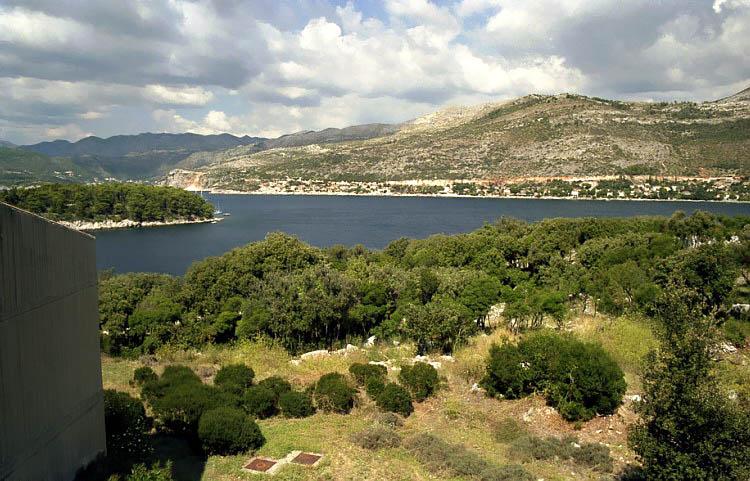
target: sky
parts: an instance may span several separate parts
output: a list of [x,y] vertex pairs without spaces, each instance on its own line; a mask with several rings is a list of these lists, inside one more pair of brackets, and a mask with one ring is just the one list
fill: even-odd
[[274,137],[286,133],[375,122],[402,122],[450,105],[468,105],[537,93],[552,94],[564,92],[631,100],[711,100],[750,87],[750,0],[338,0],[0,0],[0,138],[20,145],[61,138],[73,141],[89,135],[107,136],[145,132],[196,132]]

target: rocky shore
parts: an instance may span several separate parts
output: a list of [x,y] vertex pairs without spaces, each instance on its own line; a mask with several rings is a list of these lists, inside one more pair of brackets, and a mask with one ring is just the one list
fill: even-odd
[[141,222],[128,219],[117,221],[109,220],[97,222],[87,221],[60,221],[59,223],[73,229],[85,231],[120,229],[138,227],[152,227],[176,225],[206,223],[215,223],[221,220],[221,218],[209,218],[205,219],[178,219],[166,221],[145,221]]

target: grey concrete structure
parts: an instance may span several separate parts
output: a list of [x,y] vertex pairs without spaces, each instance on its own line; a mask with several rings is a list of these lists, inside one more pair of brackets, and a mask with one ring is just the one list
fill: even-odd
[[31,214],[0,203],[0,481],[72,480],[76,471],[105,450],[103,399],[98,333],[97,281],[94,238]]

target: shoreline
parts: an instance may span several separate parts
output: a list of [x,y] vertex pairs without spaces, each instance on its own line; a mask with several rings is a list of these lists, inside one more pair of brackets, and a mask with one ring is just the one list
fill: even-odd
[[166,221],[147,221],[139,222],[128,219],[117,221],[108,220],[96,222],[92,221],[56,221],[60,224],[72,229],[85,232],[103,230],[110,230],[147,227],[158,227],[180,225],[208,223],[216,223],[224,219],[222,218],[209,218],[207,219],[178,219]]
[[284,191],[242,191],[226,189],[208,189],[206,190],[190,190],[196,192],[204,192],[209,194],[230,195],[252,195],[311,196],[340,196],[363,197],[415,197],[450,198],[497,199],[532,200],[559,200],[582,201],[599,201],[603,202],[620,201],[671,202],[694,202],[740,204],[750,204],[750,201],[732,199],[722,200],[678,199],[632,198],[621,198],[617,197],[605,198],[550,196],[491,195],[445,194],[395,193],[369,192],[365,193],[343,192],[315,191],[292,192]]

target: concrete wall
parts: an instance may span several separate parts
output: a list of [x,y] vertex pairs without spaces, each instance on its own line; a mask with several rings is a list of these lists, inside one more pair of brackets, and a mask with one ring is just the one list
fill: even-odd
[[102,383],[98,336],[98,309],[94,238],[0,203],[0,480],[71,480],[79,468],[91,461],[105,449]]

